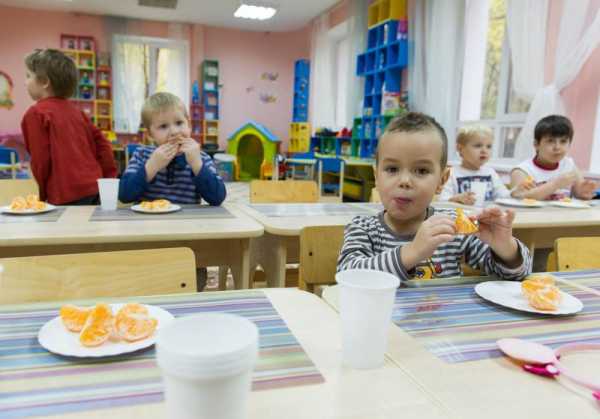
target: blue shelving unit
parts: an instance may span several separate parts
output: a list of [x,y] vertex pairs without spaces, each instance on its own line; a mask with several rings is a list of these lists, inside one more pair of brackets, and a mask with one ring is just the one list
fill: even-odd
[[215,60],[204,60],[202,64],[202,103],[204,107],[205,119],[210,120],[219,120],[219,63]]
[[293,99],[293,122],[308,122],[308,117],[309,92],[310,72],[310,61],[305,59],[300,59],[295,62],[294,92]]
[[362,54],[358,55],[356,75],[365,77],[365,87],[363,103],[363,114],[360,121],[355,121],[355,128],[359,129],[359,133],[353,133],[354,140],[359,139],[361,144],[353,145],[352,150],[359,154],[355,157],[366,158],[372,158],[377,145],[377,140],[392,117],[382,114],[382,100],[385,92],[400,93],[402,84],[402,70],[407,66],[408,56],[407,26],[406,21],[388,20],[369,28],[367,36],[367,50]]

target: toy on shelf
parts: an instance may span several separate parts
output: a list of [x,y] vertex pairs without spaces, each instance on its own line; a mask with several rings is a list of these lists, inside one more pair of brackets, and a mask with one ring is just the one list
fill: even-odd
[[273,164],[275,156],[278,152],[280,140],[271,133],[267,128],[260,124],[251,121],[245,124],[232,134],[228,139],[227,153],[237,156],[236,179],[245,181],[255,179],[272,177],[273,173]]
[[197,80],[193,82],[192,89],[192,104],[197,105],[201,104],[200,103],[200,100],[199,85]]

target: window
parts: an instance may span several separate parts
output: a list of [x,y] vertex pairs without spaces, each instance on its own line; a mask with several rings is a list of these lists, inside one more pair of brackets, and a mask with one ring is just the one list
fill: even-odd
[[189,102],[190,86],[189,77],[189,49],[187,41],[155,38],[115,35],[113,39],[113,51],[112,56],[114,89],[113,90],[115,131],[136,133],[140,127],[140,113],[142,104],[147,97],[157,92],[168,91],[180,97],[187,106]]
[[471,10],[467,12],[466,24],[465,58],[462,82],[459,120],[457,125],[461,126],[475,122],[483,123],[491,127],[495,133],[493,160],[510,160],[514,158],[515,143],[525,120],[530,104],[516,96],[512,86],[510,51],[506,34],[506,0],[484,0],[470,3]]

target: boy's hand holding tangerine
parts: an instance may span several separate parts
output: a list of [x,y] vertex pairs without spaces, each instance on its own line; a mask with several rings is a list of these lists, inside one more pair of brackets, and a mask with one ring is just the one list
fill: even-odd
[[599,186],[597,182],[588,179],[584,179],[577,187],[577,195],[580,199],[589,200],[594,198],[596,194],[596,190],[597,190]]
[[157,147],[148,160],[146,164],[146,168],[147,172],[157,174],[155,173],[165,168],[173,159],[177,154],[179,150],[179,144],[171,142],[167,142]]
[[455,222],[450,216],[442,215],[434,215],[422,223],[418,230],[412,242],[402,247],[401,254],[401,260],[406,269],[411,269],[419,262],[430,258],[438,247],[442,244],[453,240],[456,234]]
[[564,173],[560,175],[553,180],[554,184],[557,189],[562,189],[571,187],[577,180],[577,174],[575,171],[571,171],[573,172]]
[[198,175],[202,167],[201,151],[198,142],[191,138],[184,138],[180,140],[180,150],[185,156],[186,161],[191,167],[194,175]]
[[481,211],[476,218],[479,224],[479,237],[484,243],[488,244],[497,256],[504,261],[507,266],[519,266],[522,262],[517,242],[512,233],[512,226],[515,216],[514,211],[510,210],[504,211],[497,207],[489,207]]

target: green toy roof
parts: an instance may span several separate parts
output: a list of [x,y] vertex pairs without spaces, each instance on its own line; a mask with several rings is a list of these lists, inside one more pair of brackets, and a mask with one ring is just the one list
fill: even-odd
[[253,121],[249,121],[233,133],[228,139],[229,142],[234,139],[238,134],[238,133],[247,128],[251,127],[258,131],[266,138],[271,142],[280,142],[280,140],[267,128],[263,125]]

